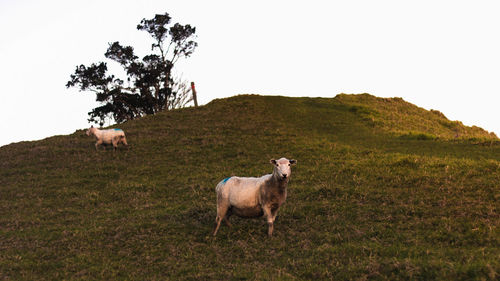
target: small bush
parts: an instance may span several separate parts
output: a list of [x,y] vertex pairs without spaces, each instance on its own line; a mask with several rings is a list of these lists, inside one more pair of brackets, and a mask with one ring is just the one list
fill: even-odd
[[438,139],[438,137],[432,134],[419,132],[408,132],[408,133],[401,135],[400,138],[410,140],[434,140]]
[[447,118],[443,113],[438,110],[430,109],[430,112],[436,115],[445,119],[447,119]]

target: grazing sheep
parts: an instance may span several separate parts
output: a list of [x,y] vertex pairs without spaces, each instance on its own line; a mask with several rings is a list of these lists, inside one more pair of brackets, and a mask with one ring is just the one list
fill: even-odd
[[128,146],[125,135],[123,130],[119,129],[114,129],[100,130],[91,126],[86,132],[87,136],[93,135],[96,137],[97,141],[95,144],[96,151],[98,149],[98,145],[103,144],[112,144],[114,148],[115,151],[116,149],[118,144],[121,143],[128,147]]
[[291,165],[296,164],[296,160],[289,160],[285,158],[277,160],[271,159],[270,163],[274,166],[273,173],[265,175],[259,178],[249,177],[233,177],[227,178],[218,183],[216,187],[217,199],[217,213],[215,229],[213,235],[216,235],[223,219],[230,227],[229,218],[232,214],[245,218],[259,217],[264,215],[268,224],[268,235],[272,236],[274,222],[278,211],[281,205],[285,202],[287,194],[287,186],[291,173]]

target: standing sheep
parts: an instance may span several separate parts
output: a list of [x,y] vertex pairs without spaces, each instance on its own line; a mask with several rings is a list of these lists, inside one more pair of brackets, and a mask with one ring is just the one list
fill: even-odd
[[291,172],[291,165],[296,164],[296,160],[291,160],[284,158],[277,160],[272,159],[270,162],[274,168],[272,174],[265,175],[259,178],[249,177],[233,177],[227,178],[218,183],[216,187],[217,199],[217,213],[215,229],[213,235],[216,235],[222,220],[224,220],[230,226],[228,218],[233,214],[245,218],[259,217],[264,215],[268,224],[268,235],[272,237],[273,229],[273,225],[278,211],[281,205],[285,202],[287,194],[287,184],[290,178]]
[[114,129],[100,130],[91,126],[86,132],[87,136],[93,135],[96,137],[97,141],[95,144],[96,151],[98,149],[98,145],[103,144],[112,144],[114,148],[115,151],[116,149],[118,144],[121,143],[128,147],[128,146],[125,135],[123,130],[119,129]]

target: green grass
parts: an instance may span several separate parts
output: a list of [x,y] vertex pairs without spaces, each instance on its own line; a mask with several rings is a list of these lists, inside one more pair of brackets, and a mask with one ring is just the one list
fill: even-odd
[[379,127],[399,135],[405,135],[409,133],[425,134],[447,139],[496,139],[495,135],[475,126],[471,127],[464,126],[460,121],[451,121],[446,118],[444,114],[439,111],[433,110],[428,111],[411,104],[400,98],[378,98],[368,94],[352,95],[340,94],[335,99],[340,102],[346,104],[351,105],[351,111],[357,112],[367,120],[371,121]]
[[[166,112],[121,124],[132,148],[94,152],[94,141],[80,130],[69,136],[55,136],[41,141],[16,143],[0,148],[0,280],[86,279],[195,280],[304,280],[319,279],[342,280],[494,280],[500,278],[500,149],[498,139],[481,129],[468,127],[448,120],[436,112],[426,111],[399,99],[381,99],[366,95],[340,95],[333,99],[244,96],[212,101],[206,106]],[[222,225],[216,239],[211,236],[215,219],[215,184],[230,175],[257,176],[271,172],[270,159],[283,156],[298,159],[293,171],[287,201],[280,210],[273,238],[267,238],[265,220],[232,218],[233,228]]]

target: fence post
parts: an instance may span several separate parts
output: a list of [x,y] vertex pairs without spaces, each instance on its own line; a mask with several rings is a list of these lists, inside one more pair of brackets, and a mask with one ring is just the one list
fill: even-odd
[[195,107],[198,107],[197,96],[195,87],[195,83],[193,82],[191,82],[191,87],[194,103]]

